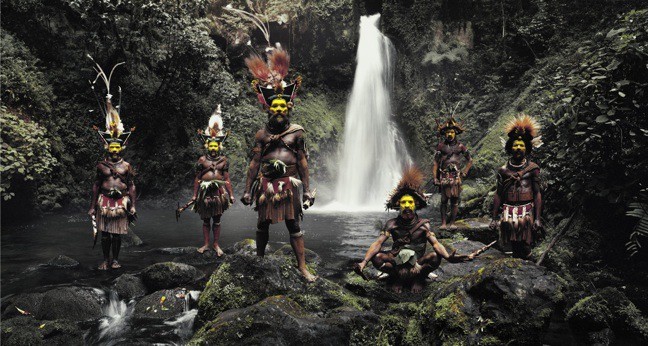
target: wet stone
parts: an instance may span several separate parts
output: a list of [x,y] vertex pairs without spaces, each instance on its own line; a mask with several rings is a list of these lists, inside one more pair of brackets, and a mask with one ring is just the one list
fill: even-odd
[[142,280],[149,291],[154,291],[167,288],[172,288],[195,284],[205,276],[203,272],[192,266],[183,263],[167,262],[162,263],[156,263],[144,269],[141,273]]
[[114,284],[114,288],[118,295],[120,299],[129,300],[134,298],[138,298],[144,296],[147,292],[146,287],[140,277],[130,274],[123,274],[116,279]]

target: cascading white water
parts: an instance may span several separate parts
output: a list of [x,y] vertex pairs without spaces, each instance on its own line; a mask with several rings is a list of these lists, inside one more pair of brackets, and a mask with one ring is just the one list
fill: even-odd
[[387,196],[400,177],[404,165],[410,161],[409,157],[396,128],[390,120],[391,114],[391,102],[390,95],[392,91],[395,50],[389,39],[378,30],[380,14],[370,16],[362,16],[360,22],[360,35],[357,53],[357,65],[351,95],[347,106],[341,164],[339,170],[336,191],[335,209],[349,210],[368,209],[382,209]]

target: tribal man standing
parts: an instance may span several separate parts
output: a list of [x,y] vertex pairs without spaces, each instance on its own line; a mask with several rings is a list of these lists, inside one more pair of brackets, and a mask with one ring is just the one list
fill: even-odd
[[[398,185],[387,201],[386,208],[400,211],[398,217],[388,220],[383,227],[377,240],[371,245],[362,262],[356,264],[354,271],[366,279],[362,271],[370,260],[375,268],[389,275],[388,284],[394,292],[400,293],[404,285],[410,285],[412,293],[420,293],[423,287],[427,276],[439,266],[442,258],[454,263],[472,260],[479,252],[468,255],[457,255],[455,251],[449,254],[443,245],[436,238],[430,227],[429,220],[420,218],[415,211],[427,207],[425,195],[420,189],[423,178],[422,172],[415,168],[409,168],[404,173]],[[391,250],[381,251],[382,245],[389,237],[393,237],[393,245]],[[432,245],[433,250],[426,254],[426,246],[428,242]]]
[[513,256],[519,258],[528,258],[532,246],[544,232],[541,220],[542,198],[539,166],[535,163],[530,161],[528,157],[534,147],[536,148],[542,145],[541,136],[538,136],[539,127],[536,121],[527,115],[518,115],[506,127],[507,140],[502,139],[506,151],[510,156],[508,162],[497,171],[497,189],[494,199],[490,228],[495,230],[498,226],[497,218],[501,211],[501,218],[499,222],[500,240],[502,245],[511,244]]
[[[246,59],[246,63],[255,78],[252,84],[257,95],[268,115],[268,123],[256,133],[242,202],[248,206],[255,202],[258,215],[256,242],[258,256],[264,256],[269,237],[269,225],[285,221],[290,235],[290,242],[296,257],[299,271],[309,283],[317,279],[309,272],[305,262],[305,251],[303,235],[300,228],[299,221],[303,214],[302,207],[306,209],[314,203],[314,195],[309,188],[308,154],[305,145],[303,128],[290,122],[290,112],[293,106],[293,100],[301,81],[300,76],[291,85],[282,80],[288,74],[289,56],[283,49],[278,48],[269,53],[267,65],[259,55]],[[304,202],[302,206],[299,190],[302,186]]]
[[[136,188],[134,182],[134,171],[131,165],[120,156],[125,148],[129,137],[134,128],[129,132],[124,132],[124,126],[120,118],[120,112],[111,104],[110,81],[101,68],[97,65],[99,73],[106,85],[107,89],[105,115],[106,113],[106,132],[97,130],[104,144],[107,155],[105,159],[99,162],[96,167],[97,171],[96,179],[92,189],[93,193],[90,209],[88,213],[96,222],[96,231],[101,233],[101,243],[104,260],[98,268],[100,270],[106,270],[110,267],[116,269],[121,267],[118,260],[121,244],[121,235],[127,234],[129,222],[136,218]],[[112,248],[112,260],[110,254]]]
[[[435,185],[439,186],[439,190],[441,195],[441,204],[440,208],[441,216],[441,224],[440,229],[451,228],[455,228],[454,224],[458,211],[459,200],[462,187],[462,178],[467,176],[468,172],[472,165],[472,159],[470,154],[465,145],[458,141],[456,137],[464,131],[461,124],[457,123],[452,115],[445,124],[437,124],[439,135],[445,139],[437,145],[434,159],[433,170],[433,177]],[[467,161],[463,172],[459,167],[462,157]],[[447,206],[449,200],[451,209],[449,221],[447,223]]]
[[[209,249],[209,241],[210,227],[213,233],[213,248],[219,258],[224,253],[219,245],[221,226],[221,215],[235,202],[229,175],[229,163],[226,156],[222,155],[222,145],[229,133],[223,133],[223,123],[221,115],[221,108],[220,103],[209,119],[208,126],[205,131],[199,130],[198,133],[204,146],[207,151],[206,155],[200,157],[197,164],[197,172],[194,182],[193,195],[191,201],[177,211],[177,216],[191,203],[194,211],[198,213],[203,221],[202,231],[203,235],[203,246],[197,249],[200,254]],[[213,219],[213,225],[210,224]]]

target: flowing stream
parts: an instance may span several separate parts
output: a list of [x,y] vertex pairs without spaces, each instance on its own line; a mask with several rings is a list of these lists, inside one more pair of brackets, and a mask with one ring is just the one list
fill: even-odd
[[399,179],[403,166],[411,161],[394,125],[390,119],[392,112],[390,95],[392,91],[395,56],[395,50],[389,39],[379,31],[380,14],[360,17],[360,34],[357,52],[357,64],[352,91],[346,111],[344,138],[341,148],[341,161],[336,187],[335,202],[323,209],[352,211],[359,210],[383,210],[386,197]]

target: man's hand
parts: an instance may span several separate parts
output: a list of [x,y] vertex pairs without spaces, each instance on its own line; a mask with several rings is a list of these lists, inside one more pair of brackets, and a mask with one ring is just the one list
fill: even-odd
[[132,215],[136,215],[136,208],[132,206],[131,207],[129,211],[130,214]]
[[545,230],[543,225],[540,219],[537,219],[534,221],[533,228],[537,234],[541,237],[539,238],[544,238],[545,236]]
[[367,263],[364,259],[363,261],[358,263],[354,264],[354,272],[359,275],[365,280],[369,280],[367,276],[363,273],[363,271]]
[[252,204],[251,197],[251,196],[249,192],[246,192],[241,199],[241,201],[244,205],[248,206]]
[[433,183],[435,186],[439,186],[440,185],[440,181],[436,178],[434,178]]
[[494,219],[492,219],[489,225],[489,228],[492,230],[496,230],[498,227],[498,220]]
[[230,196],[230,204],[234,204],[235,202],[236,201],[234,196]]
[[311,192],[310,191],[306,191],[303,195],[303,208],[306,209],[307,209],[314,204],[315,200],[315,197],[313,197]]
[[454,250],[451,254],[448,260],[450,263],[459,263],[473,260],[474,258],[475,257],[471,254],[472,255],[458,255],[456,254],[456,250]]
[[87,213],[89,217],[90,215],[91,217],[95,215],[96,212],[95,207],[91,207]]

